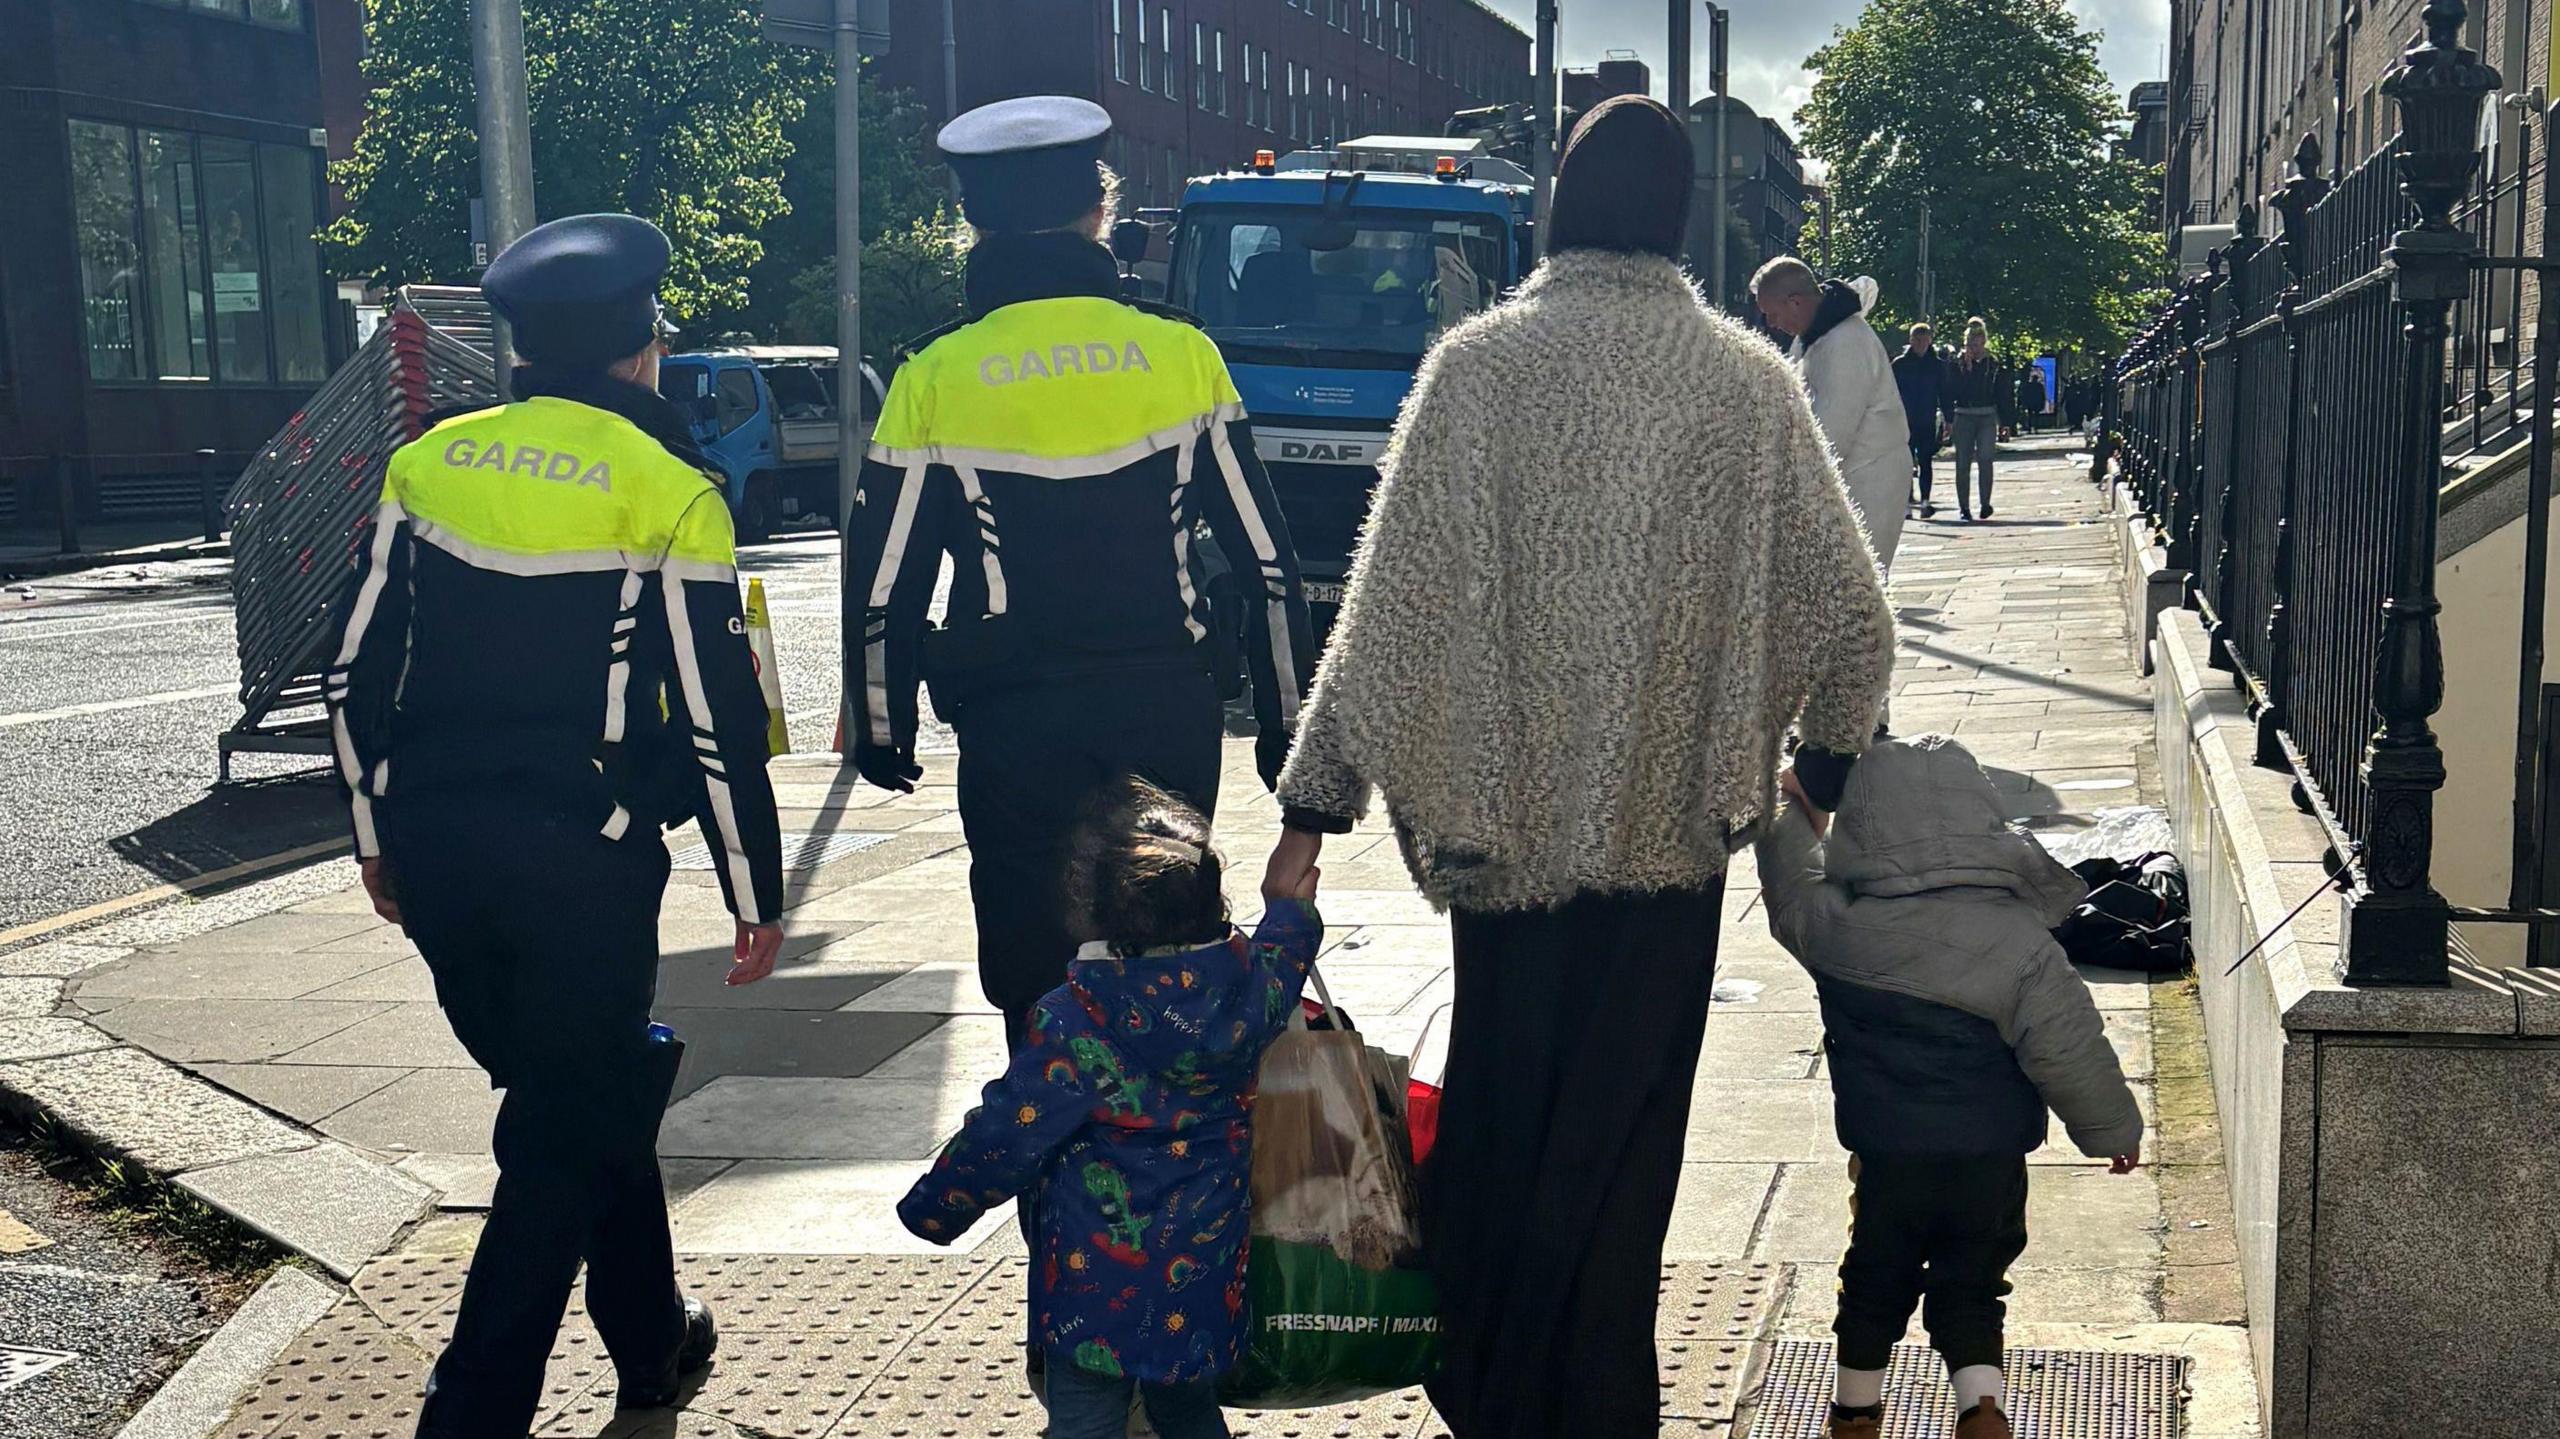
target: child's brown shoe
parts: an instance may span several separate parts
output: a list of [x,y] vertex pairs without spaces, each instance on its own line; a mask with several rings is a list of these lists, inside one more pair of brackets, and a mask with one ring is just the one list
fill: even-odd
[[1881,1439],[1881,1417],[1875,1412],[1846,1414],[1834,1409],[1822,1433],[1822,1439]]
[[2012,1428],[2005,1414],[1994,1399],[1984,1398],[1979,1400],[1973,1411],[1959,1418],[1955,1431],[1956,1439],[2014,1439]]

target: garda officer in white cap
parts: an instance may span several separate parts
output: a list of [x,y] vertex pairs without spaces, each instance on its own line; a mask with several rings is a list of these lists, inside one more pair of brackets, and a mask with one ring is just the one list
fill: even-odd
[[[958,801],[971,853],[981,984],[1019,1042],[1031,1005],[1062,982],[1074,950],[1061,886],[1066,846],[1090,795],[1105,782],[1135,773],[1210,813],[1218,793],[1224,713],[1211,609],[1194,565],[1195,528],[1205,525],[1234,566],[1243,599],[1261,778],[1274,784],[1316,659],[1289,533],[1257,459],[1238,393],[1213,342],[1178,312],[1124,300],[1115,261],[1099,240],[1109,218],[1101,153],[1112,122],[1100,105],[1065,97],[1026,97],[980,107],[955,118],[938,136],[978,239],[966,262],[966,319],[914,342],[890,389],[863,468],[848,583],[863,626],[859,689],[849,698],[856,765],[869,782],[895,791],[913,788],[919,679],[959,738]],[[945,553],[955,565],[945,624],[928,629],[927,609]]]

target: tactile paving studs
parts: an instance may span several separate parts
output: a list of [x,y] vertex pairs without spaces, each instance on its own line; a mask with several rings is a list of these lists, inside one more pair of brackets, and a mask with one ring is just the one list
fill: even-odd
[[345,1436],[349,1439],[406,1439],[414,1430],[429,1362],[358,1301],[348,1298],[295,1340],[244,1401],[218,1439],[321,1439],[325,1436]]
[[[2160,1353],[2111,1353],[2011,1348],[2006,1363],[2011,1426],[2019,1439],[2179,1439],[2187,1361],[2180,1355]],[[1835,1349],[1830,1341],[1784,1340],[1774,1346],[1755,1415],[1744,1432],[1751,1439],[1816,1439],[1825,1421],[1835,1376]],[[1940,1439],[1952,1430],[1958,1414],[1939,1359],[1923,1345],[1896,1346],[1886,1385],[1883,1439]]]

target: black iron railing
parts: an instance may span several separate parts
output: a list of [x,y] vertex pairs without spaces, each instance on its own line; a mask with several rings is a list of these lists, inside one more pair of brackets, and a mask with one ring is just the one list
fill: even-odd
[[2400,111],[2401,137],[2330,187],[2313,138],[2294,156],[2295,177],[2268,204],[2283,220],[2279,239],[2262,240],[2255,209],[2243,209],[2236,238],[2173,296],[2117,363],[2103,446],[2210,630],[2216,666],[2232,671],[2257,715],[2259,761],[2292,770],[2305,804],[2326,823],[2351,887],[2341,949],[2352,982],[2445,983],[2449,908],[2430,884],[2433,796],[2443,783],[2443,760],[2428,722],[2443,697],[2434,590],[2436,512],[2448,420],[2480,414],[2482,394],[2518,381],[2489,373],[2487,340],[2447,347],[2455,330],[2476,331],[2511,277],[2482,280],[2474,257],[2522,187],[2477,183],[2479,107],[2500,79],[2459,44],[2460,0],[2430,0],[2421,33],[2383,86]]

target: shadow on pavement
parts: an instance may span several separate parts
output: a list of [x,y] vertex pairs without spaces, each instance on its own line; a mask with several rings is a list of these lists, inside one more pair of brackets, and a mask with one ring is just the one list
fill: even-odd
[[332,772],[323,768],[279,778],[239,781],[213,788],[185,807],[108,842],[115,854],[163,881],[178,881],[342,836],[346,828],[346,812]]

